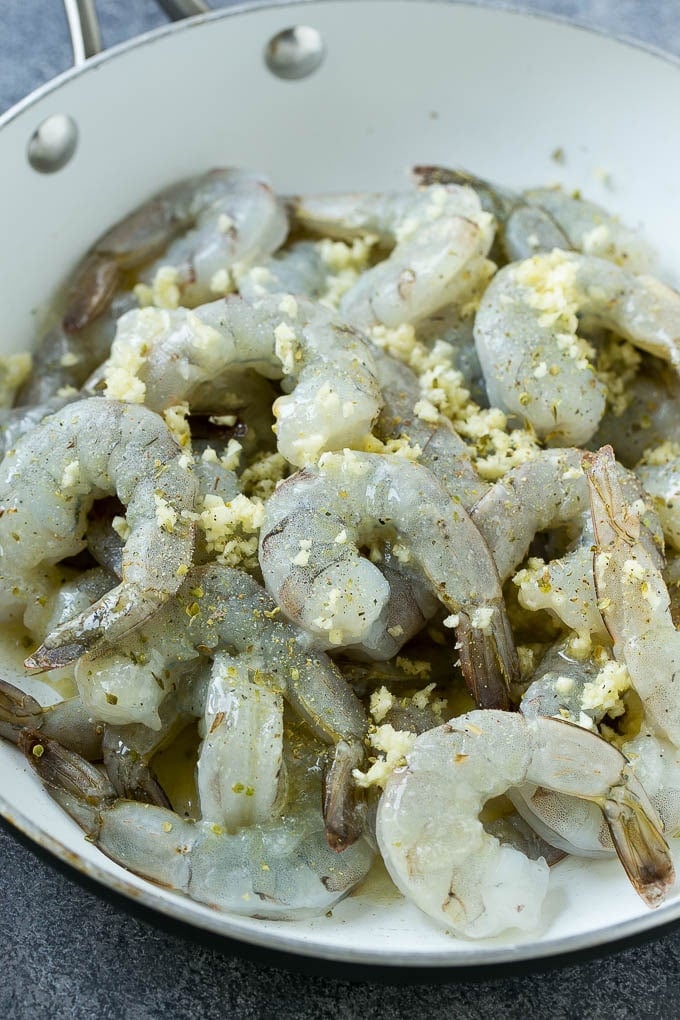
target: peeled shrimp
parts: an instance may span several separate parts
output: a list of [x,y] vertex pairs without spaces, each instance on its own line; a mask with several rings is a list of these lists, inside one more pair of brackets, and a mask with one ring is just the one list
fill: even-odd
[[404,767],[396,770],[389,779],[377,811],[377,839],[385,863],[398,888],[422,910],[456,934],[474,938],[492,936],[511,928],[534,929],[539,923],[541,905],[547,891],[548,868],[544,860],[532,861],[487,833],[477,816],[486,801],[525,781],[596,803],[604,814],[621,861],[636,890],[650,907],[662,902],[674,880],[673,864],[656,814],[622,754],[593,733],[562,721],[487,710],[468,713],[418,737]]
[[[337,320],[328,310],[312,302],[283,295],[266,296],[252,306],[236,295],[192,310],[182,308],[172,311],[148,309],[130,313],[120,320],[110,359],[90,382],[90,390],[107,380],[106,395],[115,395],[121,372],[125,374],[125,391],[157,411],[199,395],[204,403],[208,383],[217,394],[216,380],[249,367],[270,378],[283,378],[284,389],[293,391],[274,402],[279,451],[298,467],[315,459],[322,451],[359,444],[366,437],[381,408],[381,399],[369,346],[355,330]],[[134,379],[128,378],[131,359],[135,364]]]
[[190,473],[180,464],[180,451],[162,420],[146,408],[95,398],[65,407],[21,438],[0,465],[0,541],[2,578],[8,589],[30,592],[30,577],[39,567],[78,553],[83,548],[87,512],[96,496],[116,492],[126,507],[130,533],[125,546],[122,582],[88,609],[54,630],[44,639],[50,667],[73,661],[87,649],[109,645],[147,620],[181,586],[182,572],[192,561],[194,525],[182,515],[194,511],[195,483]]
[[[248,264],[273,251],[286,239],[287,227],[285,214],[264,178],[240,169],[218,169],[174,183],[140,206],[102,236],[95,244],[75,272],[69,287],[63,319],[64,329],[69,332],[79,331],[105,310],[119,285],[122,272],[140,266],[163,253],[160,263],[177,268],[180,293],[188,289],[195,304],[210,299],[213,274],[238,262]],[[158,265],[153,262],[146,275],[153,276]]]
[[79,387],[106,356],[115,330],[115,320],[137,302],[132,292],[121,289],[125,273],[143,265],[164,252],[158,262],[153,262],[139,278],[152,280],[160,266],[174,270],[173,281],[184,305],[210,300],[221,288],[213,289],[216,274],[227,273],[236,262],[243,268],[267,256],[282,244],[287,233],[287,218],[266,180],[245,170],[218,169],[174,183],[133,211],[100,238],[77,267],[60,302],[62,320],[45,335],[35,356],[33,376],[19,394],[20,404],[40,403],[65,386]]
[[680,702],[676,689],[676,678],[680,676],[680,634],[674,627],[670,612],[670,598],[660,570],[640,540],[641,524],[638,507],[626,503],[615,470],[612,451],[606,447],[600,453],[585,456],[584,464],[589,484],[596,541],[594,575],[602,616],[613,642],[614,657],[627,667],[633,685],[643,701],[646,721],[654,730],[680,748]]
[[247,655],[233,656],[223,652],[215,657],[206,691],[199,731],[202,741],[197,764],[196,777],[202,818],[210,820],[230,831],[241,827],[269,821],[285,793],[286,785],[283,760],[283,700],[280,691],[266,683],[266,675],[260,671],[257,659],[249,664]]
[[668,365],[655,359],[645,359],[640,369],[627,386],[627,405],[623,410],[611,408],[607,409],[589,445],[594,449],[606,445],[612,446],[619,461],[632,469],[639,462],[645,452],[667,442],[680,443],[680,379]]
[[260,542],[260,562],[266,583],[286,614],[330,646],[343,647],[358,645],[370,649],[391,635],[398,646],[403,636],[399,611],[394,616],[389,584],[377,566],[358,552],[362,544],[384,534],[402,544],[402,557],[420,571],[435,596],[454,614],[463,670],[478,700],[507,703],[508,685],[519,671],[498,577],[491,555],[463,508],[451,500],[428,470],[397,457],[347,451],[343,454],[326,454],[315,468],[310,467],[283,482],[267,502]]
[[[645,720],[639,736],[621,745],[632,767],[667,826],[674,831],[680,823],[680,768],[678,764],[680,724],[675,685],[680,649],[680,638],[670,618],[670,602],[658,561],[641,540],[642,528],[638,503],[626,500],[611,450],[606,448],[595,455],[584,454],[584,466],[591,502],[595,534],[594,581],[600,614],[613,641],[613,656],[627,668],[633,686],[642,699]],[[546,839],[557,837],[557,845],[593,856],[609,850],[609,841],[594,811],[529,788],[510,794],[517,808]],[[580,679],[572,675],[572,689],[554,687],[559,706],[576,709],[588,677],[582,672]],[[525,697],[530,706],[533,699],[531,686]]]
[[[349,762],[349,769],[342,770],[349,783],[341,792],[331,783],[326,811],[329,840],[339,849],[356,839],[363,823],[352,804],[351,769],[360,766],[364,759],[363,738],[368,724],[363,708],[330,658],[314,647],[300,630],[280,617],[279,608],[255,580],[243,572],[213,563],[190,570],[180,591],[147,622],[110,652],[81,658],[76,665],[75,676],[81,698],[95,718],[114,725],[141,723],[151,729],[160,730],[163,703],[201,654],[213,654],[218,650],[235,650],[237,654],[247,653],[251,665],[257,658],[259,669],[271,689],[279,692],[319,738],[333,748],[333,756]],[[30,666],[49,668],[55,654],[43,645],[29,660]]]
[[[582,466],[583,452],[577,449],[543,450],[532,460],[513,469],[491,486],[471,511],[472,519],[491,549],[502,581],[507,580],[528,553],[532,541],[537,534],[582,519],[589,509],[588,485]],[[644,498],[644,492],[633,474],[617,467],[629,500],[643,500],[644,525],[643,538],[650,552],[660,562],[658,550],[663,548],[663,539],[659,522],[653,508]]]
[[449,420],[442,415],[437,423],[426,422],[415,414],[414,407],[422,397],[417,376],[405,365],[378,348],[373,351],[378,379],[384,402],[375,430],[380,439],[407,437],[411,446],[420,448],[418,462],[429,469],[452,499],[459,500],[467,511],[483,496],[488,487],[480,478],[473,465],[467,445],[458,435]]
[[285,919],[322,913],[348,893],[366,876],[374,854],[363,838],[338,855],[326,843],[321,812],[319,771],[313,755],[289,756],[289,770],[294,782],[295,799],[279,817],[269,823],[242,828],[231,834],[210,820],[192,821],[162,807],[120,799],[112,785],[97,769],[37,731],[23,730],[21,747],[52,796],[81,825],[89,838],[102,852],[127,869],[200,902],[241,915]]
[[388,257],[363,273],[341,300],[340,311],[347,320],[363,329],[377,323],[391,326],[417,321],[456,299],[464,300],[480,271],[493,239],[491,219],[482,209],[475,193],[469,188],[437,186],[401,193],[312,196],[292,200],[290,207],[294,219],[304,227],[325,236],[348,237],[374,234],[382,243],[395,246]]
[[508,260],[512,262],[530,257],[540,251],[551,251],[555,248],[578,251],[608,259],[635,271],[649,260],[649,253],[638,235],[597,204],[565,192],[560,187],[534,188],[518,194],[462,171],[433,166],[419,166],[414,168],[415,177],[419,184],[454,184],[471,186],[479,196],[483,208],[494,215],[502,228],[502,244]]
[[577,335],[577,312],[624,337],[637,346],[671,363],[677,372],[680,365],[680,295],[651,277],[634,275],[608,261],[596,257],[556,251],[505,267],[495,276],[484,295],[475,321],[475,340],[491,403],[526,418],[540,437],[555,445],[584,445],[594,433],[605,410],[605,388],[591,370],[591,347]]

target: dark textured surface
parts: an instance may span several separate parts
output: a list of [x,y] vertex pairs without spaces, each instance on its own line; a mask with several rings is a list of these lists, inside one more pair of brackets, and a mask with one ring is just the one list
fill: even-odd
[[[476,982],[435,982],[411,988],[364,982],[359,984],[287,970],[196,944],[137,919],[67,879],[0,829],[0,946],[2,962],[0,1017],[149,1018],[159,1017],[324,1018],[465,1017],[633,1018],[680,1015],[680,931],[602,959],[540,974]],[[71,53],[60,0],[0,0],[0,111],[68,65]],[[675,0],[536,0],[523,7],[554,12],[680,53],[680,7]],[[166,21],[150,0],[98,0],[104,39],[108,46]]]

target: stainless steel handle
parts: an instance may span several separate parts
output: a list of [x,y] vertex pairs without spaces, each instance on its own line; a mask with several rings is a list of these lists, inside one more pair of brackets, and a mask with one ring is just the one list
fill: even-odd
[[206,13],[212,8],[203,0],[156,0],[157,3],[172,20],[178,20],[197,15]]
[[[100,52],[102,48],[100,27],[94,0],[63,0],[71,39],[75,66],[81,65],[90,57]],[[155,0],[171,20],[179,20],[208,12],[212,8],[203,0]]]
[[83,64],[85,60],[101,51],[101,36],[98,17],[96,11],[94,0],[64,0],[64,3],[73,50],[74,62],[76,66]]

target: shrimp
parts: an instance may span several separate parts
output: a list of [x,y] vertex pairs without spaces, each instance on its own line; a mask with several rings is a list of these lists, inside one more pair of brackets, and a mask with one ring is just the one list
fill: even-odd
[[[121,318],[110,358],[87,385],[92,393],[105,380],[107,396],[116,396],[121,371],[124,377],[124,391],[158,411],[200,394],[204,402],[206,386],[230,372],[251,368],[270,378],[284,378],[283,389],[294,391],[278,398],[274,404],[279,451],[298,467],[316,459],[322,451],[360,444],[371,429],[382,404],[369,345],[354,329],[344,324],[319,305],[289,296],[268,296],[252,306],[237,295],[190,310],[182,308],[171,311],[144,309]],[[131,377],[129,367],[132,359],[136,369]]]
[[590,444],[595,449],[610,444],[614,449],[618,460],[628,467],[634,468],[648,450],[667,442],[680,443],[680,379],[666,364],[655,359],[645,358],[641,368],[626,387],[627,405],[623,410],[608,407]]
[[393,249],[388,257],[364,273],[342,298],[339,311],[350,322],[364,329],[378,323],[394,326],[424,318],[450,302],[464,299],[482,268],[493,239],[492,219],[482,209],[475,193],[470,188],[437,186],[403,193],[316,196],[293,199],[290,204],[292,217],[303,227],[326,236],[346,238],[372,234]]
[[[215,273],[238,262],[247,264],[269,254],[282,244],[287,233],[286,215],[266,181],[248,171],[233,169],[217,169],[175,183],[145,202],[99,238],[75,271],[68,287],[62,321],[65,332],[77,333],[105,311],[120,285],[123,272],[140,267],[162,253],[161,264],[176,267],[178,274],[177,282],[183,301],[190,297],[197,303],[208,300],[212,294],[211,283]],[[147,271],[147,276],[154,276],[158,264],[153,262]]]
[[101,760],[104,725],[95,722],[80,698],[71,698],[44,708],[35,698],[4,680],[0,680],[0,736],[13,743],[18,743],[22,730],[28,728],[36,730],[57,741],[90,761]]
[[649,450],[643,461],[635,469],[635,474],[651,499],[656,510],[667,542],[676,550],[680,550],[680,446],[663,446],[656,450]]
[[461,506],[451,501],[432,474],[421,466],[396,457],[347,452],[323,455],[317,467],[306,469],[283,482],[267,502],[260,540],[260,562],[267,587],[274,594],[284,613],[331,647],[374,646],[386,635],[402,642],[401,623],[391,624],[392,609],[389,584],[379,568],[358,552],[362,544],[383,535],[399,541],[404,562],[412,561],[438,599],[454,614],[464,675],[476,698],[483,702],[508,703],[508,686],[519,671],[496,568],[487,546]]
[[0,459],[8,453],[22,436],[33,429],[48,416],[57,412],[68,404],[76,402],[79,398],[76,394],[71,396],[51,397],[41,403],[0,409]]
[[477,816],[485,801],[527,781],[597,804],[606,819],[620,859],[633,886],[649,907],[658,906],[675,880],[672,861],[655,812],[624,756],[596,735],[561,720],[542,718],[528,719],[518,714],[487,710],[468,713],[418,737],[404,767],[392,772],[378,806],[377,840],[389,873],[401,891],[427,914],[458,935],[487,938],[511,928],[534,929],[539,923],[541,906],[547,890],[548,868],[545,860],[533,861],[486,833]]
[[596,454],[584,454],[584,467],[588,479],[596,541],[594,576],[603,619],[612,639],[615,658],[626,665],[633,685],[643,702],[647,722],[654,731],[680,748],[680,704],[675,687],[676,677],[680,676],[680,633],[675,629],[670,612],[670,599],[660,569],[640,540],[641,524],[638,507],[627,504],[617,477],[611,448],[605,448]]
[[638,235],[601,207],[578,196],[566,193],[559,187],[537,188],[517,193],[490,183],[465,171],[433,166],[416,166],[413,171],[417,183],[424,185],[441,184],[468,185],[478,194],[483,208],[494,215],[502,229],[501,236],[504,252],[510,262],[528,258],[540,251],[551,252],[554,248],[579,251],[609,259],[634,271],[642,271],[651,256]]
[[605,387],[593,373],[590,360],[592,349],[577,333],[577,311],[631,341],[635,345],[671,363],[676,372],[680,366],[680,295],[650,276],[637,277],[607,261],[593,256],[555,251],[503,268],[494,278],[483,296],[474,324],[475,340],[491,403],[526,418],[540,437],[555,445],[584,445],[596,431],[605,409]]
[[40,732],[41,736],[52,739],[91,762],[102,761],[110,779],[119,794],[128,798],[169,807],[169,803],[149,763],[149,758],[165,739],[175,723],[176,715],[165,712],[163,732],[159,733],[140,726],[116,728],[95,721],[89,710],[78,696],[67,699],[48,706],[43,706],[27,693],[4,681],[0,681],[0,736],[16,744],[20,742],[22,731],[29,729]]
[[[320,739],[333,747],[333,756],[351,760],[351,769],[360,765],[364,758],[363,739],[368,725],[363,708],[336,667],[297,627],[280,619],[278,606],[253,578],[243,572],[214,563],[190,570],[180,591],[147,622],[109,653],[83,657],[76,663],[75,676],[80,696],[95,718],[113,725],[142,724],[154,730],[160,730],[162,704],[201,655],[230,649],[258,660],[259,670]],[[339,791],[332,785],[332,802],[326,810],[329,839],[339,850],[356,838],[363,823],[352,802],[353,789]],[[50,668],[56,654],[43,644],[27,662],[30,668]]]
[[20,404],[40,403],[66,386],[79,388],[107,355],[115,330],[116,319],[138,303],[132,291],[123,289],[124,276],[165,252],[159,262],[152,262],[140,279],[152,280],[160,266],[174,270],[173,281],[183,304],[201,303],[221,292],[214,289],[216,275],[227,272],[236,262],[242,268],[270,254],[284,242],[287,232],[287,216],[265,180],[245,170],[220,169],[176,182],[134,210],[100,238],[76,268],[59,302],[61,321],[44,335],[35,356],[33,376],[18,394]]
[[[533,460],[514,468],[490,487],[471,511],[471,517],[493,553],[501,581],[506,581],[525,557],[535,536],[540,533],[582,519],[589,508],[588,484],[582,466],[582,450],[566,449],[541,451]],[[617,468],[630,501],[642,500],[644,508],[644,526],[643,539],[650,553],[660,564],[659,549],[663,549],[663,538],[657,516],[635,476],[621,468]]]
[[479,477],[473,465],[467,445],[458,435],[449,420],[442,415],[436,423],[426,422],[415,414],[414,407],[422,397],[417,376],[405,365],[376,347],[373,352],[378,379],[384,402],[376,427],[377,435],[382,439],[407,437],[411,445],[420,448],[419,462],[430,470],[450,497],[461,502],[465,510],[474,506],[487,490],[487,486]]
[[319,805],[320,781],[314,756],[289,754],[289,769],[296,798],[272,821],[228,833],[208,817],[196,822],[158,806],[120,799],[111,783],[82,758],[35,730],[22,731],[20,746],[52,797],[71,815],[101,851],[128,870],[196,900],[236,914],[266,918],[290,919],[323,913],[354,888],[367,875],[374,853],[364,838],[337,855],[327,844]]
[[21,438],[0,465],[0,540],[2,577],[5,585],[30,597],[31,579],[37,569],[77,553],[84,545],[87,512],[96,495],[116,492],[126,507],[130,533],[125,546],[122,582],[83,612],[51,632],[45,639],[45,648],[50,650],[48,668],[72,662],[86,650],[109,646],[150,617],[181,586],[182,571],[191,563],[195,526],[183,516],[194,511],[195,483],[190,473],[180,464],[180,451],[160,418],[146,408],[95,398],[64,408]]
[[215,657],[205,695],[199,731],[202,738],[196,773],[201,815],[230,831],[246,826],[268,821],[285,798],[286,784],[283,757],[283,701],[281,693],[267,684],[255,659],[250,663],[247,655],[233,656],[222,652]]
[[300,241],[276,253],[266,263],[249,268],[247,272],[237,274],[238,291],[245,300],[253,303],[267,294],[290,294],[316,300],[324,294],[328,285],[328,267],[317,244],[311,241]]
[[[627,668],[631,682],[643,701],[644,721],[640,735],[622,744],[622,749],[667,826],[674,831],[680,824],[680,767],[678,763],[678,740],[680,736],[680,719],[674,687],[680,640],[670,617],[668,596],[657,560],[641,540],[642,529],[638,504],[625,498],[610,448],[595,454],[584,454],[584,466],[590,495],[596,539],[593,574],[600,613],[614,643],[613,657]],[[579,850],[593,856],[611,850],[611,845],[594,811],[533,789],[518,789],[510,795],[516,807],[543,836],[562,846],[573,852],[577,832]],[[582,671],[568,688],[556,681],[554,692],[560,710],[566,708],[577,717],[583,710],[597,722],[599,716],[583,708],[583,690],[589,676]],[[542,698],[536,706],[536,689],[531,685],[521,707],[543,711],[552,706]]]

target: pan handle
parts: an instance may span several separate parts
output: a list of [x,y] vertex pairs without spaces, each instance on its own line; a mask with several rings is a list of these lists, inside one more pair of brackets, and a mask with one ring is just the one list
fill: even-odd
[[[89,58],[100,52],[102,48],[101,35],[98,16],[96,11],[95,0],[63,0],[71,39],[75,66],[79,66]],[[211,9],[205,0],[155,0],[171,20],[179,20],[193,16],[206,13]]]
[[211,10],[210,6],[203,0],[156,0],[156,2],[173,21],[178,20],[197,15],[206,13]]

